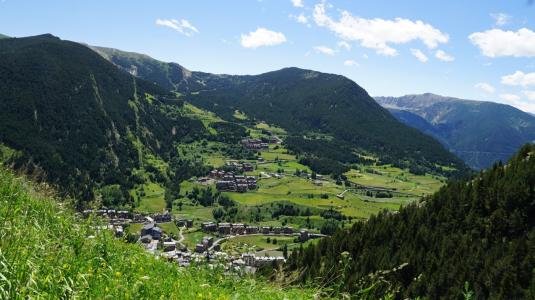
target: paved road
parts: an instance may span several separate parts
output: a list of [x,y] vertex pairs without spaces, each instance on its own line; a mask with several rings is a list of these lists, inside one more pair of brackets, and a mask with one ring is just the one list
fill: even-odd
[[176,242],[179,244],[183,247],[185,245],[181,242],[186,238],[184,238],[183,231],[185,228],[185,226],[184,226],[180,228],[179,235],[179,240]]

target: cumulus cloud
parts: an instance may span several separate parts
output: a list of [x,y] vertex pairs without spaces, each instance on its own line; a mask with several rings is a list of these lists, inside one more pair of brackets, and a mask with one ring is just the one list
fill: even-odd
[[318,26],[327,28],[333,32],[340,38],[347,41],[359,41],[361,46],[373,49],[379,54],[387,56],[396,56],[399,52],[390,46],[392,44],[402,44],[417,40],[421,40],[428,48],[433,49],[437,47],[439,43],[447,43],[449,39],[448,35],[430,25],[419,20],[413,21],[408,19],[398,18],[391,20],[387,20],[378,18],[372,19],[367,19],[354,16],[347,11],[342,11],[338,21],[330,17],[326,12],[326,4],[323,2],[315,5],[313,13],[313,17],[315,22]]
[[522,92],[529,100],[534,101],[535,101],[535,91],[531,90],[526,90]]
[[288,16],[292,19],[293,19],[299,23],[307,25],[309,28],[310,26],[309,21],[307,17],[304,13],[300,13],[299,15],[295,15],[291,14]]
[[442,50],[437,50],[435,53],[435,57],[440,60],[447,62],[455,61],[454,60],[455,58],[453,56],[449,55],[445,52]]
[[506,31],[499,29],[493,29],[482,32],[478,32],[472,33],[469,37],[472,43],[478,47],[484,56],[492,57],[492,58],[505,56],[522,57],[531,57],[535,56],[535,32],[532,31],[526,28],[522,28],[515,32],[513,31]]
[[520,100],[520,96],[519,96],[515,94],[500,94],[500,99],[504,100],[505,101],[512,102]]
[[505,85],[516,86],[524,86],[535,85],[535,73],[525,73],[521,71],[516,71],[515,73],[508,75],[502,76],[501,81],[501,83]]
[[265,28],[259,28],[255,31],[250,32],[247,34],[241,34],[241,45],[246,48],[250,48],[254,49],[258,47],[265,46],[273,46],[281,44],[287,41],[285,36],[283,33],[279,32],[272,31]]
[[302,0],[291,0],[293,6],[296,7],[304,7],[304,4]]
[[479,83],[475,84],[475,88],[476,88],[483,92],[487,94],[492,94],[495,92],[495,88],[491,85],[490,84],[481,82],[482,83]]
[[514,94],[501,94],[499,95],[500,99],[501,99],[508,102],[514,102],[520,100],[520,97],[518,95]]
[[419,61],[424,63],[428,61],[428,58],[421,50],[417,49],[412,49],[410,50],[412,54],[412,55],[416,57]]
[[490,15],[495,21],[495,25],[498,26],[503,26],[509,23],[511,18],[511,16],[504,13],[495,13]]
[[354,61],[356,60],[348,59],[350,60],[345,60],[344,62],[344,66],[352,67],[356,67],[359,66],[358,62]]
[[156,22],[157,25],[162,26],[168,27],[173,29],[176,31],[189,37],[197,33],[199,33],[199,30],[191,24],[188,20],[182,19],[179,21],[175,19],[157,19]]
[[321,54],[331,55],[331,56],[335,54],[335,50],[331,48],[324,46],[317,46],[313,48],[317,53],[323,53]]
[[523,91],[523,94],[526,96],[528,100],[522,99],[519,95],[513,94],[504,94],[500,95],[500,99],[502,103],[508,104],[513,106],[521,110],[533,113],[535,113],[535,91]]
[[351,46],[348,42],[344,41],[339,41],[337,44],[338,47],[343,48],[348,51],[351,50]]

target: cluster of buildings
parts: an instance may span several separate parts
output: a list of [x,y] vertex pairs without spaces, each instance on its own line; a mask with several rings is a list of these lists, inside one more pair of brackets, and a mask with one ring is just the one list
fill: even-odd
[[250,172],[254,170],[254,168],[253,164],[246,162],[227,161],[225,164],[224,168],[227,170],[229,170],[242,173],[243,172]]
[[241,140],[241,144],[248,149],[255,150],[262,150],[269,149],[269,143],[265,142],[264,142],[260,139],[246,138]]
[[106,217],[112,219],[121,219],[126,220],[131,219],[136,216],[128,211],[124,210],[104,209],[92,210],[94,209],[87,209],[82,212],[82,215],[86,218],[93,214],[100,217]]
[[140,237],[141,235],[141,241],[144,243],[148,243],[153,240],[160,240],[162,237],[163,232],[161,228],[159,227],[154,223],[148,223],[143,226],[141,230]]
[[[205,236],[207,237],[203,237],[202,242],[197,244],[196,243],[195,252],[198,253],[202,253],[208,250],[214,243],[214,238],[210,236]],[[214,251],[219,251],[220,249],[219,245],[216,245]]]
[[257,189],[257,181],[255,176],[236,175],[232,172],[226,172],[222,171],[214,170],[214,174],[210,173],[210,177],[215,176],[214,179],[217,179],[216,184],[217,191],[246,192],[250,190],[254,190]]
[[204,232],[211,233],[218,233],[224,235],[234,235],[257,234],[283,234],[287,235],[296,233],[292,227],[281,227],[261,226],[263,227],[256,226],[252,226],[240,223],[222,223],[206,222],[201,224],[201,228]]
[[241,259],[243,261],[244,265],[252,267],[259,267],[272,264],[275,263],[285,263],[286,261],[284,257],[280,256],[256,256],[255,254],[246,253],[242,254]]
[[191,219],[183,219],[181,218],[176,220],[176,224],[178,227],[182,227],[191,228],[193,227],[193,220]]
[[164,247],[164,252],[160,255],[165,258],[170,262],[176,262],[179,266],[184,267],[186,267],[190,265],[192,258],[192,254],[186,251],[182,251],[174,250],[165,251]]
[[82,215],[86,218],[93,214],[100,217],[104,217],[109,218],[111,224],[121,224],[123,225],[129,223],[142,223],[146,222],[151,223],[166,223],[172,221],[172,215],[167,211],[164,213],[159,213],[151,215],[146,215],[135,213],[130,212],[125,210],[119,210],[119,211],[111,209],[100,209],[96,210],[90,209],[82,211]]
[[171,222],[172,220],[172,215],[167,211],[164,213],[160,214],[156,214],[152,215],[152,219],[157,223],[164,223]]

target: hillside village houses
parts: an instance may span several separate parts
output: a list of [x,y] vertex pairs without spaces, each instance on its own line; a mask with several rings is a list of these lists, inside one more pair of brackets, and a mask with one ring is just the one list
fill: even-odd
[[240,175],[236,175],[232,172],[227,172],[220,170],[213,170],[209,176],[214,179],[217,179],[216,183],[216,187],[218,191],[246,192],[250,190],[255,190],[257,187],[257,182],[256,177],[252,176]]
[[270,131],[264,131],[264,133],[268,135],[268,136],[261,139],[259,138],[245,138],[241,140],[242,145],[247,148],[253,150],[264,150],[269,148],[269,144],[280,144],[283,142],[282,139],[275,135]]
[[249,253],[246,253],[242,254],[241,258],[246,266],[259,267],[266,265],[271,264],[274,262],[278,263],[282,263],[286,262],[285,258],[280,256],[257,256],[254,254]]
[[[299,242],[304,242],[310,239],[324,236],[317,234],[312,234],[305,230],[297,232],[291,227],[256,226],[240,223],[225,223],[205,222],[201,224],[201,230],[208,234],[192,249],[188,250],[184,244],[167,236],[158,224],[163,223],[174,222],[180,227],[193,227],[193,219],[180,219],[174,220],[173,216],[168,212],[145,215],[130,212],[104,209],[83,211],[83,215],[87,217],[94,214],[108,219],[110,225],[104,226],[108,229],[114,230],[117,237],[123,236],[125,231],[124,226],[130,223],[144,223],[140,231],[140,236],[139,240],[145,249],[150,253],[161,256],[170,261],[175,262],[180,266],[189,266],[192,261],[210,261],[215,258],[217,262],[224,264],[227,268],[245,272],[254,271],[256,268],[274,263],[285,263],[284,257],[255,256],[249,253],[236,257],[220,252],[221,248],[220,241],[235,236],[260,234],[269,235],[294,235]],[[229,181],[231,175],[237,190],[238,184],[247,184],[247,189],[256,187],[256,178],[253,182],[254,177],[239,175],[235,175],[231,172],[220,172],[216,169],[212,176]],[[237,168],[245,168],[237,162],[233,166]],[[214,236],[220,237],[216,243]]]
[[275,227],[265,226],[261,227],[257,226],[253,226],[240,223],[223,223],[205,222],[201,224],[201,228],[204,232],[209,233],[218,233],[224,235],[235,235],[258,234],[276,234],[291,235],[295,233],[294,228],[286,226],[284,227]]
[[241,140],[241,144],[248,149],[253,150],[262,150],[269,149],[269,143],[265,142],[264,142],[260,139],[246,138]]

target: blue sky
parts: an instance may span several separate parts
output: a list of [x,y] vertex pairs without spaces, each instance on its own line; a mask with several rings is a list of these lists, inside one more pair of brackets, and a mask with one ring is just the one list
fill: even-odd
[[527,0],[450,0],[446,1],[416,0],[401,1],[381,0],[323,0],[143,1],[126,0],[106,1],[50,0],[46,1],[0,0],[0,32],[15,37],[51,33],[64,39],[144,53],[160,60],[178,62],[189,69],[217,73],[242,74],[255,74],[292,66],[345,75],[364,87],[371,95],[395,96],[427,92],[470,99],[487,100],[510,104],[527,111],[535,112],[535,6],[529,6]]

